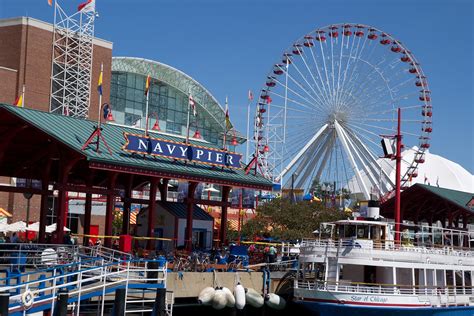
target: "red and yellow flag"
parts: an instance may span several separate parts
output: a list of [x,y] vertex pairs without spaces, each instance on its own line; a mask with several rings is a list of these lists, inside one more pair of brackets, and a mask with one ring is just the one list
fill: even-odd
[[16,99],[14,103],[14,105],[19,107],[23,107],[23,97],[21,93]]
[[53,6],[52,5],[53,0],[48,0],[48,1],[49,6]]
[[151,82],[151,78],[150,75],[148,75],[146,80],[145,87],[145,95],[148,95],[149,90]]

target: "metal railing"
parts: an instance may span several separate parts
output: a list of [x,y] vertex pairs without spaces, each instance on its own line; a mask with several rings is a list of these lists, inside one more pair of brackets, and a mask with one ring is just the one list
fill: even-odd
[[339,240],[325,239],[327,240],[303,240],[300,248],[301,252],[300,255],[306,255],[318,250],[326,253],[329,252],[338,252],[339,248],[339,256],[344,256],[343,248],[351,248],[351,252],[355,250],[358,253],[364,253],[373,256],[384,253],[393,255],[392,260],[401,260],[396,254],[403,253],[408,253],[430,255],[437,255],[453,257],[474,259],[474,251],[463,249],[457,249],[449,246],[439,247],[430,247],[408,246],[402,245],[394,246],[393,241],[379,242],[374,242],[370,245],[359,243],[357,239]]
[[[133,260],[129,254],[102,247],[91,248],[79,246],[69,246],[57,245],[55,254],[64,254],[55,256],[53,261],[49,260],[45,267],[32,269],[28,266],[20,271],[13,263],[5,264],[5,277],[0,279],[0,292],[10,294],[9,312],[16,312],[24,311],[32,307],[42,306],[46,309],[54,310],[58,293],[62,291],[67,291],[71,300],[75,303],[74,312],[79,315],[81,300],[95,296],[104,298],[109,293],[120,287],[128,288],[133,284],[133,288],[154,288],[161,287],[166,288],[167,266],[166,260]],[[38,257],[38,253],[42,252],[41,247],[34,249],[28,249],[19,246],[11,251],[27,253],[27,260]],[[103,315],[105,299],[102,299],[101,309]],[[27,292],[30,302],[25,302],[25,293]],[[16,258],[8,252],[4,257]],[[54,249],[52,245],[48,245],[49,249]]]
[[441,287],[437,286],[422,286],[387,284],[365,283],[353,282],[349,283],[343,282],[327,282],[321,281],[301,280],[302,279],[296,281],[297,288],[312,290],[339,292],[365,294],[380,294],[403,295],[418,295],[435,296],[446,295],[450,296],[463,295],[467,295],[471,296],[474,292],[472,286],[445,286]]

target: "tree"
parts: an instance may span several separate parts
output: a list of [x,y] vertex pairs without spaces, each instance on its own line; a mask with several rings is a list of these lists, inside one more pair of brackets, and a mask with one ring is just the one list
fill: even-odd
[[307,201],[303,201],[292,204],[290,200],[277,198],[259,207],[255,218],[248,221],[242,228],[243,235],[248,238],[252,238],[256,236],[261,236],[277,238],[285,240],[292,240],[312,237],[312,232],[319,228],[320,223],[325,222],[329,222],[344,218],[344,213],[334,208],[326,208],[322,203]]
[[112,223],[112,232],[114,236],[117,236],[121,234],[123,222],[123,213],[121,209],[116,208],[113,213],[114,215]]

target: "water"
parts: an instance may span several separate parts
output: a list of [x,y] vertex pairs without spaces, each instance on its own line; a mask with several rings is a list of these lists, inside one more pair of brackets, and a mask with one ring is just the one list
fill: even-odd
[[212,316],[216,315],[223,316],[275,316],[291,315],[304,316],[311,316],[310,312],[306,310],[301,306],[290,302],[284,310],[278,311],[271,309],[266,306],[257,309],[250,306],[246,306],[244,310],[240,311],[235,309],[227,308],[220,310],[216,310],[209,306],[195,305],[191,304],[187,305],[181,305],[175,304],[173,311],[173,316],[194,316],[201,315]]

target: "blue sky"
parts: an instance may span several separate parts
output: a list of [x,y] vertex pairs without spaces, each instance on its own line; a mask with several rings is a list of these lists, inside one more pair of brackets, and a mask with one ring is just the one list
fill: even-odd
[[[330,24],[342,22],[369,24],[390,33],[401,41],[415,54],[428,77],[434,107],[432,143],[431,151],[459,163],[470,172],[474,172],[473,85],[473,2],[469,0],[373,0],[350,0],[328,1],[304,0],[281,1],[257,0],[226,1],[220,0],[168,0],[164,1],[116,0],[96,0],[100,17],[96,22],[96,35],[114,42],[114,56],[134,56],[152,59],[168,64],[185,72],[205,86],[222,103],[229,96],[231,118],[243,133],[246,128],[247,89],[260,90],[273,63],[279,60],[282,52],[297,39],[313,29]],[[50,22],[53,22],[53,11],[47,4],[47,0],[2,0],[0,4],[0,18],[27,15]],[[74,8],[82,0],[63,0],[62,2]]]

